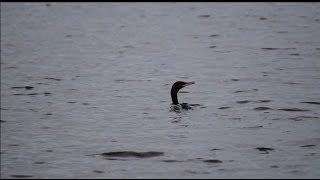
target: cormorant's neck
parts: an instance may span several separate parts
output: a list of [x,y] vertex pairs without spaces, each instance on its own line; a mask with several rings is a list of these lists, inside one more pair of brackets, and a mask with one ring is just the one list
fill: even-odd
[[177,96],[177,94],[179,90],[171,89],[171,93],[172,103],[175,105],[179,104]]

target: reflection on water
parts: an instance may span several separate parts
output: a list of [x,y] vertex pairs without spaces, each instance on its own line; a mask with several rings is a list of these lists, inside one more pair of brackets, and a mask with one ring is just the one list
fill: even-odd
[[[318,25],[320,8],[318,3],[258,3],[246,3],[241,6],[231,3],[143,3],[138,5],[130,3],[89,3],[1,3],[1,178],[168,178],[314,178],[319,177],[319,120],[320,85],[319,80],[319,53],[320,37]],[[179,92],[179,101],[193,105],[191,110],[170,111],[171,104],[170,89],[175,81],[192,81],[196,84]]]

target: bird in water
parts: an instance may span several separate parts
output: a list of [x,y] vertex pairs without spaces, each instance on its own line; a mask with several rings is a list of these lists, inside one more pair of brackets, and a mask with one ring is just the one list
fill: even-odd
[[181,89],[192,84],[195,84],[195,82],[190,82],[178,81],[174,83],[171,89],[171,93],[172,103],[173,106],[171,106],[171,110],[176,111],[176,110],[185,109],[185,110],[192,109],[192,108],[189,104],[185,103],[180,104],[178,101],[178,97],[177,94],[179,91]]

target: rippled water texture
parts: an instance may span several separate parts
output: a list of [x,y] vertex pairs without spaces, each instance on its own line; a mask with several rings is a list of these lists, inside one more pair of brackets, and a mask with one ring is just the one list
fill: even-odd
[[[1,178],[320,178],[320,173],[320,90],[320,3],[1,3]],[[178,92],[180,102],[200,104],[192,110],[178,112],[170,111],[171,100],[170,93],[171,84],[178,80],[196,82]]]

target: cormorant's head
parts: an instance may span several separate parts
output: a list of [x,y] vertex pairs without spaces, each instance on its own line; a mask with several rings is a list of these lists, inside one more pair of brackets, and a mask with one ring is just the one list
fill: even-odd
[[192,84],[195,84],[195,82],[190,82],[178,81],[174,83],[172,87],[172,91],[173,89],[176,93],[177,92],[182,88]]
[[192,84],[195,84],[195,82],[188,82],[178,81],[174,83],[171,89],[171,95],[172,101],[174,105],[179,104],[177,96],[178,91],[182,88]]

